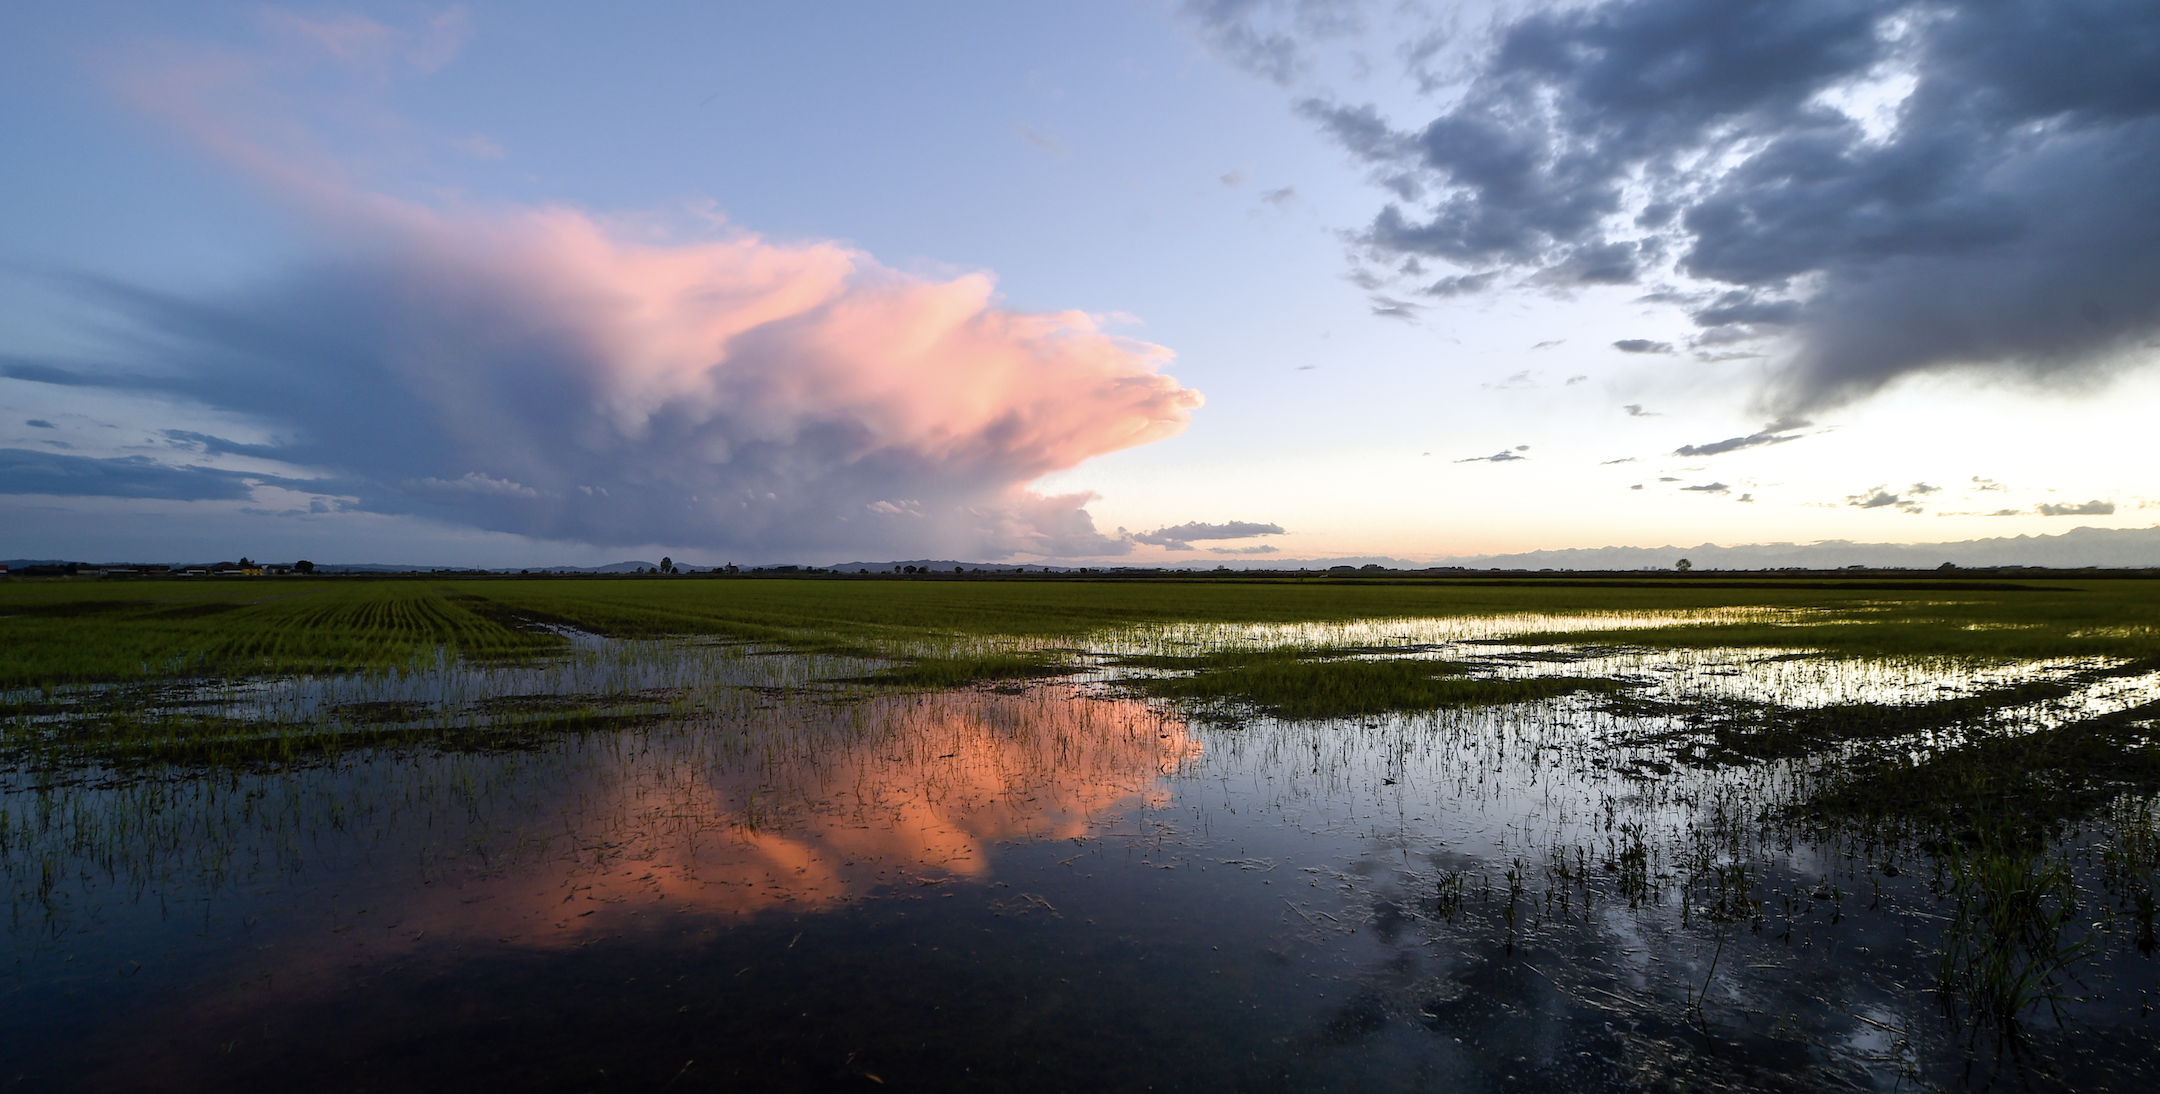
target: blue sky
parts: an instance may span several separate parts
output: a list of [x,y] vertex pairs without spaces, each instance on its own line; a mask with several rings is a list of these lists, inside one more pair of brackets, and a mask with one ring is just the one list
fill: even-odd
[[666,554],[699,562],[938,556],[1150,564],[1364,555],[1410,558],[1609,544],[1944,540],[2155,524],[2160,498],[2143,426],[2160,388],[2156,200],[2135,182],[2160,151],[2160,91],[2145,73],[2160,19],[2134,5],[1766,5],[1664,0],[1557,7],[1226,0],[1210,3],[643,6],[90,4],[11,9],[0,21],[0,194],[0,504],[11,557],[282,557],[514,565]]

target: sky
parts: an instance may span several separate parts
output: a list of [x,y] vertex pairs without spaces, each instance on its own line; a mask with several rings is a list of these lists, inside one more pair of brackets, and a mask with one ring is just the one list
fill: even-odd
[[155,561],[255,558],[486,566],[587,565],[666,554],[691,565],[923,558],[1147,566],[1371,556],[1416,560],[1614,545],[1949,541],[2160,525],[2160,464],[2150,439],[2160,379],[2160,7],[2126,0],[1943,3],[1648,0],[1508,4],[1333,0],[1104,0],[1015,4],[89,3],[0,11],[0,387],[0,556]]

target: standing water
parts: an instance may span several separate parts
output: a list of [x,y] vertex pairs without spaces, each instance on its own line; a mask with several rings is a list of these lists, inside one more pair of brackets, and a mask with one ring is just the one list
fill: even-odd
[[[2150,1089],[2160,1078],[2151,873],[2160,839],[2149,797],[2128,794],[2024,853],[1809,822],[1793,810],[1825,777],[1820,754],[1701,763],[1682,695],[1728,700],[1809,680],[1833,699],[1920,687],[1894,666],[1822,667],[1760,650],[1687,658],[1606,650],[1554,654],[1493,644],[1475,648],[1486,673],[1585,672],[1631,681],[1630,703],[1597,693],[1477,709],[1292,721],[1226,706],[1172,706],[1135,697],[1112,677],[914,694],[803,684],[834,666],[733,653],[734,677],[700,684],[644,664],[640,685],[603,697],[626,716],[503,744],[370,742],[299,763],[135,770],[18,766],[0,778],[0,863],[10,895],[0,1002],[0,1090],[820,1089],[1297,1090]],[[2152,680],[2107,678],[1994,723],[2004,734],[2152,702]],[[304,689],[357,711],[374,707],[319,683]],[[403,682],[431,718],[460,716]]]

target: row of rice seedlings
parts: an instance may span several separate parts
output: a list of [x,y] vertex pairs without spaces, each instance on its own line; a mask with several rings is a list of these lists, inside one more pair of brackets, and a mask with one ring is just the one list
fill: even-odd
[[270,675],[332,671],[381,671],[407,666],[445,647],[473,660],[533,656],[562,647],[563,639],[556,634],[505,627],[424,586],[405,582],[309,583],[274,586],[223,585],[219,590],[233,599],[213,600],[200,593],[176,607],[163,598],[24,604],[11,595],[0,600],[0,688],[49,687],[56,684],[165,677]]

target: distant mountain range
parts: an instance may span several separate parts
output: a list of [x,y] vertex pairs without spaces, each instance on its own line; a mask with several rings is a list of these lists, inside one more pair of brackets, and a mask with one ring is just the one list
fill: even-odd
[[[856,561],[818,567],[845,573],[887,573],[910,566],[929,571],[1070,572],[1078,569],[1323,570],[1339,566],[1415,569],[1450,567],[1479,570],[1578,570],[1582,571],[1669,570],[1684,557],[1697,569],[1756,570],[1791,568],[1821,570],[1851,567],[1933,569],[1947,562],[1962,567],[2160,567],[2160,525],[2137,529],[2075,528],[2059,535],[2023,536],[1915,544],[1826,541],[1808,544],[1788,543],[1643,547],[1613,546],[1450,557],[1427,561],[1381,556],[1199,560],[1148,566],[1088,566],[970,562],[951,559]],[[658,566],[649,560],[628,560],[602,566],[491,567],[479,573],[629,573]],[[475,572],[474,568],[366,563],[316,564],[317,573]],[[11,570],[83,561],[51,559],[0,559]],[[810,568],[813,564],[770,563],[741,570]],[[703,572],[710,566],[679,563],[683,570]],[[110,560],[96,565],[126,565]]]
[[1939,543],[1905,544],[1826,541],[1810,544],[1781,543],[1723,546],[1708,543],[1693,547],[1606,547],[1586,549],[1545,550],[1511,554],[1452,557],[1434,564],[1471,568],[1608,570],[1669,569],[1684,557],[1697,569],[1773,569],[1785,567],[1832,569],[1852,566],[1927,569],[1949,562],[1961,567],[2028,566],[2060,568],[2160,566],[2160,526],[2138,529],[2076,528],[2058,535],[2004,537]]
[[[1468,569],[1617,571],[1647,569],[1669,570],[1684,557],[1697,569],[1836,569],[1850,567],[1933,569],[1947,562],[1962,567],[2024,566],[2058,568],[2099,567],[2160,567],[2160,525],[2139,529],[2075,528],[2058,535],[2003,537],[1962,541],[1912,544],[1825,541],[1809,544],[1786,543],[1644,547],[1613,546],[1450,557],[1426,560],[1381,556],[1347,556],[1301,559],[1280,558],[1200,560],[1162,564],[1164,569],[1293,571],[1374,565],[1391,569],[1458,567]],[[916,565],[947,572],[955,565],[988,570],[1067,570],[1073,567],[996,565],[947,561],[848,563],[833,568],[848,572],[861,569],[889,572],[895,566]]]

